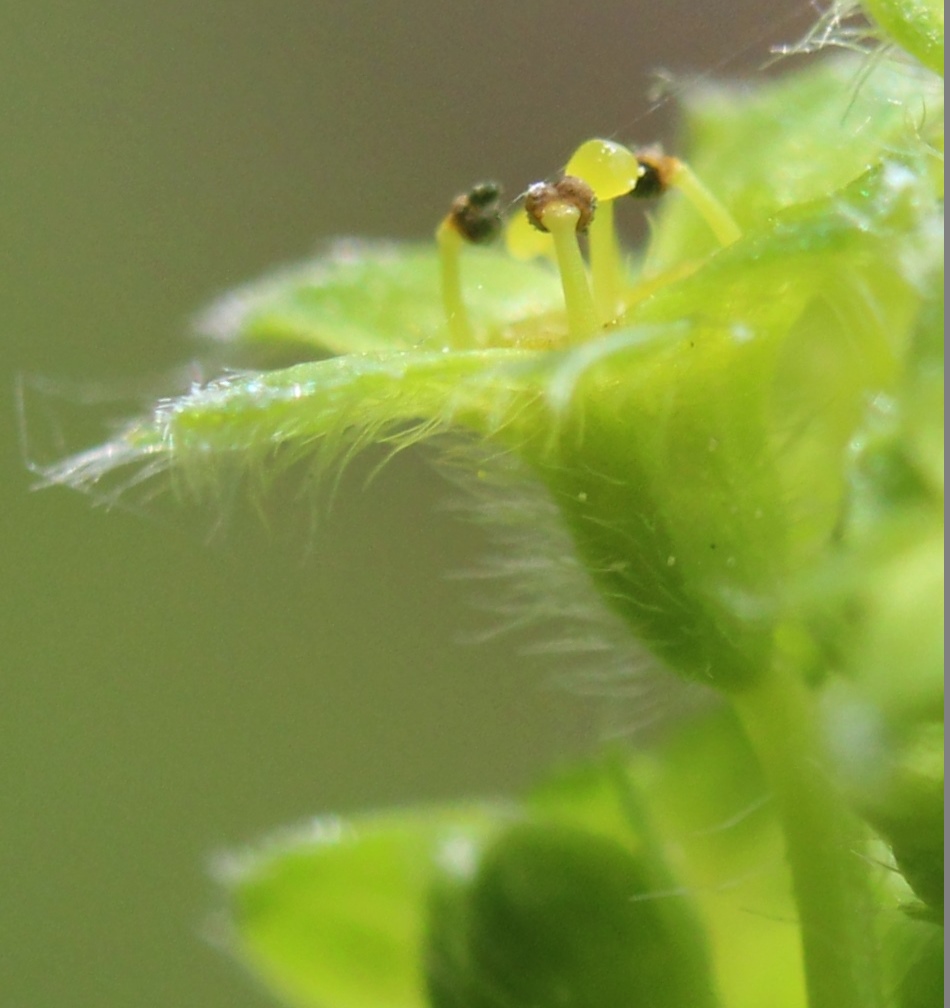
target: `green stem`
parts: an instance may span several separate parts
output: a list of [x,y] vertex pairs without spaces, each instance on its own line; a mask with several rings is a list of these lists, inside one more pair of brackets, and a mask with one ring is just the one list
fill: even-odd
[[758,754],[775,797],[784,832],[798,913],[810,1008],[877,1008],[881,1003],[876,966],[867,874],[869,865],[862,855],[863,831],[829,778],[814,697],[795,670],[776,666],[758,685],[734,697],[735,707]]

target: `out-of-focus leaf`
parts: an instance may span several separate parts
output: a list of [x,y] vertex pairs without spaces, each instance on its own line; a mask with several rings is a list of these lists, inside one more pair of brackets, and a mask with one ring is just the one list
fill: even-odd
[[922,289],[924,297],[897,387],[874,401],[853,439],[849,487],[839,541],[816,579],[815,629],[833,664],[847,673],[847,683],[831,683],[826,691],[827,735],[840,781],[855,804],[892,847],[895,863],[931,917],[943,918],[944,780],[943,739],[944,682],[944,593],[943,382],[943,301],[941,257],[934,256],[932,281]]
[[[441,349],[448,336],[441,298],[437,250],[434,244],[416,245],[353,240],[339,240],[318,258],[285,268],[225,295],[196,320],[197,333],[214,339],[262,344],[289,342],[306,345],[330,354],[359,353],[416,349]],[[482,345],[497,345],[517,341],[511,324],[560,308],[561,297],[558,276],[547,264],[514,261],[495,248],[467,248],[463,251],[466,286],[473,328]]]
[[838,660],[847,667],[858,689],[899,735],[902,727],[921,720],[939,720],[943,713],[944,677],[943,613],[944,501],[943,448],[943,298],[942,257],[938,257],[898,388],[875,403],[855,437],[846,519],[842,529],[843,546],[829,560],[831,585],[844,600],[842,617],[828,629],[840,653]]
[[898,986],[895,1001],[897,1008],[941,1008],[945,1005],[944,988],[944,965],[945,945],[943,926],[930,925],[920,937],[910,956],[910,964]]
[[944,71],[944,7],[941,0],[862,0],[862,6],[887,35],[928,68],[942,76]]
[[[692,166],[744,228],[757,226],[781,209],[823,198],[851,183],[886,156],[897,156],[920,150],[923,142],[941,146],[943,98],[942,81],[916,68],[885,59],[861,61],[849,58],[816,62],[804,73],[790,74],[770,85],[757,87],[705,83],[685,93],[685,144]],[[713,235],[686,200],[667,199],[659,210],[650,259],[657,269],[715,250]]]
[[633,785],[650,811],[657,837],[663,837],[665,857],[682,890],[688,893],[707,936],[713,970],[722,1005],[731,1008],[801,1008],[805,1003],[800,947],[782,839],[768,787],[745,735],[729,711],[712,711],[704,716],[690,719],[657,746],[635,758],[629,770]]
[[227,894],[232,950],[293,1008],[425,1008],[421,958],[427,893],[437,857],[463,859],[470,848],[508,818],[506,810],[485,808],[395,813],[349,820],[323,819],[301,830],[279,835],[256,850],[224,860],[221,875]]

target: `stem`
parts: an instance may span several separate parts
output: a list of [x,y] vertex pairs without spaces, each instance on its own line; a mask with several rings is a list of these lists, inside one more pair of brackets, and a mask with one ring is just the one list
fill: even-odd
[[775,667],[757,686],[734,697],[735,705],[774,792],[783,828],[798,913],[810,1008],[877,1008],[881,1003],[875,965],[876,949],[873,937],[866,861],[861,857],[862,828],[832,784],[826,765],[813,696],[794,669]]
[[576,233],[579,211],[574,207],[562,202],[554,202],[542,214],[543,223],[553,238],[565,303],[569,339],[572,344],[583,342],[596,333],[600,325],[589,283],[585,264],[578,245]]
[[623,291],[622,258],[615,230],[613,200],[601,200],[598,205],[596,215],[589,228],[589,242],[591,274],[594,301],[602,324],[608,323],[617,317],[620,310]]

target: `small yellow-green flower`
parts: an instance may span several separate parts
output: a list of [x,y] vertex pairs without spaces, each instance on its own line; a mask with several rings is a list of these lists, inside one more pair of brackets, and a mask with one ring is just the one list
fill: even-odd
[[[940,986],[935,928],[942,906],[942,306],[942,86],[932,71],[942,50],[942,21],[928,0],[874,0],[867,8],[925,67],[850,59],[823,63],[755,91],[705,84],[686,97],[688,160],[602,138],[585,141],[563,167],[516,199],[506,225],[499,186],[484,181],[453,201],[431,244],[336,241],[322,256],[229,294],[198,319],[198,333],[229,351],[276,350],[298,363],[280,369],[230,374],[157,405],[107,443],[47,469],[47,481],[111,493],[155,479],[206,497],[243,475],[255,493],[278,471],[306,460],[322,475],[374,441],[396,448],[453,430],[517,456],[548,489],[591,582],[663,665],[729,694],[732,713],[668,738],[653,760],[607,761],[538,791],[521,807],[473,807],[319,823],[236,863],[226,877],[235,948],[291,1005],[414,1008],[678,1005],[799,1006],[806,989],[809,1008],[877,1008],[884,990],[903,1008],[931,1005]],[[791,890],[777,897],[777,920],[797,919],[797,929],[766,926],[748,911],[747,851],[767,852],[773,822],[781,822]],[[710,830],[689,813],[739,782],[743,809],[770,788],[769,827],[752,824],[732,861],[741,814]],[[624,251],[614,230],[617,216],[653,213],[647,248]],[[740,873],[738,902],[721,901],[705,873],[725,863]],[[872,891],[866,880],[884,842],[895,871]],[[642,793],[675,841],[664,846],[639,804]],[[890,930],[889,957],[881,964],[878,916]],[[913,898],[917,923],[896,911]]]
[[[564,170],[594,194],[585,223],[589,267],[578,243],[578,211],[556,196],[532,228],[519,209],[512,214],[504,247],[467,245],[449,215],[434,246],[338,241],[321,256],[227,295],[198,320],[201,334],[229,345],[283,347],[303,362],[280,370],[229,375],[167,401],[108,443],[50,469],[49,480],[85,487],[168,477],[185,490],[212,494],[232,470],[268,474],[308,456],[320,471],[373,440],[400,446],[451,429],[467,430],[521,455],[553,492],[587,567],[607,599],[662,661],[686,675],[731,688],[747,683],[784,647],[801,659],[810,648],[787,591],[826,552],[841,522],[847,450],[875,397],[897,392],[909,339],[939,260],[938,146],[941,93],[928,73],[883,62],[866,72],[855,61],[828,62],[751,94],[725,86],[704,86],[686,100],[690,163],[598,139],[581,145]],[[490,239],[501,206],[496,188],[478,188],[475,208],[457,200],[453,212]],[[624,252],[614,233],[614,215],[644,212],[656,212],[647,249]],[[669,190],[655,202],[635,200],[641,186]]]

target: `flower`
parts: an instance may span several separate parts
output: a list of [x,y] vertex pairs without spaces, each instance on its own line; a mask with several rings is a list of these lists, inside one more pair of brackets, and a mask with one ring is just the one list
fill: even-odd
[[[750,683],[781,649],[807,665],[812,646],[791,588],[826,555],[840,527],[848,483],[847,452],[874,398],[898,393],[910,336],[939,264],[939,196],[932,152],[940,98],[929,74],[879,61],[857,82],[854,60],[823,63],[750,94],[722,86],[702,86],[686,99],[692,164],[597,139],[581,146],[566,167],[566,178],[529,191],[539,231],[517,217],[509,227],[506,247],[466,247],[461,231],[490,238],[499,209],[497,188],[482,185],[455,204],[433,245],[338,241],[316,260],[288,269],[228,295],[198,320],[198,331],[229,346],[284,345],[301,361],[279,370],[230,374],[160,403],[105,444],[48,468],[46,481],[86,488],[171,476],[178,487],[198,493],[213,491],[231,470],[271,474],[306,456],[320,472],[375,440],[397,448],[451,429],[462,429],[520,455],[552,492],[585,564],[607,600],[661,660],[682,674],[731,690]],[[612,217],[641,185],[663,195],[646,252],[626,257],[615,238]],[[575,233],[588,227],[591,286]]]

